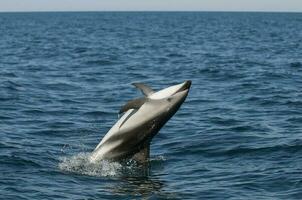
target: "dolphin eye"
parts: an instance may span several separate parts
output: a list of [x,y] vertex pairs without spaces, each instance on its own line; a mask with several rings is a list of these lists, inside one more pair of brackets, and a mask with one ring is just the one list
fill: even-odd
[[171,102],[172,98],[167,98],[167,101],[170,102]]

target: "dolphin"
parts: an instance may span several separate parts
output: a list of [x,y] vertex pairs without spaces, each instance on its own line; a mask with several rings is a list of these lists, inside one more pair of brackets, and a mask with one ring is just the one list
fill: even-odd
[[180,84],[174,85],[156,92],[147,85],[140,83],[133,83],[134,86],[141,90],[144,96],[130,101],[120,108],[119,114],[124,113],[107,133],[93,151],[90,157],[90,162],[96,162],[100,160],[110,160],[117,161],[125,159],[132,159],[142,163],[148,162],[150,151],[150,144],[152,139],[172,116],[175,114],[187,97],[192,82],[189,80]]

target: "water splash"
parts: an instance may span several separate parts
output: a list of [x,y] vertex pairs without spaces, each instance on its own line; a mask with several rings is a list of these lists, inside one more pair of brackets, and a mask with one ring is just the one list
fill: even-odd
[[[144,176],[149,174],[149,164],[141,164],[134,160],[130,159],[126,159],[119,162],[110,161],[106,160],[102,160],[95,162],[91,162],[90,159],[91,153],[80,153],[70,157],[62,157],[60,162],[58,166],[60,170],[73,173],[92,176],[104,177],[108,176],[112,177],[135,176]],[[162,156],[158,156],[150,159],[150,164],[156,162],[160,162],[166,159]]]
[[168,159],[163,155],[156,155],[158,156],[151,157],[150,160],[152,162],[160,162],[165,161]]
[[76,155],[71,157],[65,157],[61,158],[61,162],[59,164],[59,169],[63,170],[64,171],[80,174],[92,176],[117,176],[121,173],[122,169],[123,168],[121,164],[117,162],[111,162],[104,160],[102,160],[98,162],[92,163],[89,159],[91,154],[89,153],[80,153]]

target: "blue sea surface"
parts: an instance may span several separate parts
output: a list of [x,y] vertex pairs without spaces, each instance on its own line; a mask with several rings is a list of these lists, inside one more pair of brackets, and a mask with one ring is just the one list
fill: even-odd
[[[85,12],[63,13],[0,13],[0,199],[25,199],[185,199],[302,199],[302,14],[294,13],[143,12]],[[102,162],[96,165],[88,162],[89,154],[118,118],[118,111],[125,102],[142,95],[130,83],[143,82],[158,90],[186,80],[192,80],[192,86],[188,98],[176,114],[153,139],[149,167],[145,168],[132,163]]]

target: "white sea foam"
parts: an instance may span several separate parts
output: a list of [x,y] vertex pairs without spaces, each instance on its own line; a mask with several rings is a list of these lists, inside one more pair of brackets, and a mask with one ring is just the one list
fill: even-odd
[[92,154],[88,153],[80,153],[76,155],[69,157],[65,157],[61,158],[61,162],[59,164],[59,168],[64,171],[80,174],[92,176],[116,176],[120,174],[122,169],[122,165],[120,163],[116,162],[111,162],[104,160],[99,161],[94,163],[90,162],[89,156]]
[[[91,162],[90,159],[91,153],[80,153],[70,157],[62,157],[60,162],[58,166],[60,170],[73,173],[85,175],[103,177],[107,176],[114,177],[118,177],[128,175],[135,176],[139,176],[148,173],[148,165],[143,165],[131,159],[127,160],[123,160],[122,162],[117,162],[102,160],[95,162]],[[167,159],[163,156],[156,156],[150,159],[150,164],[164,161]]]

